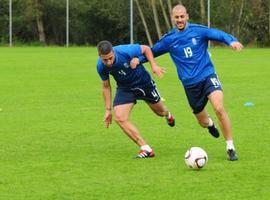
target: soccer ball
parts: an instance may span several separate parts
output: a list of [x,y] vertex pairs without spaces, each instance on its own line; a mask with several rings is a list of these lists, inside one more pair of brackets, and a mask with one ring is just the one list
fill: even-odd
[[198,169],[202,168],[206,165],[208,158],[207,154],[202,148],[198,147],[191,147],[190,150],[189,148],[185,154],[185,162],[187,166],[194,169]]

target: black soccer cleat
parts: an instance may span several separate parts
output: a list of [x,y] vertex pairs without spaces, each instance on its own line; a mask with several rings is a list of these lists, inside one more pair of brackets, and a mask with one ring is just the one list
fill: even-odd
[[227,150],[228,160],[233,161],[239,160],[238,159],[238,158],[236,154],[236,151],[232,149],[229,149]]
[[220,135],[218,130],[215,126],[214,124],[211,126],[206,127],[208,128],[208,131],[213,137],[218,138]]
[[167,124],[172,127],[175,126],[175,119],[172,114],[171,116],[170,114],[170,118],[168,118],[166,117]]
[[145,150],[141,150],[135,158],[150,158],[155,156],[153,149],[151,152],[149,152]]

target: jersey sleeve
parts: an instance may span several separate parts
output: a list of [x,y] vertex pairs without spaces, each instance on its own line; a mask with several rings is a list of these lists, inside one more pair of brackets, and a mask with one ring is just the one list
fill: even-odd
[[138,57],[142,55],[142,53],[141,46],[138,44],[128,44],[130,45],[126,45],[126,47],[125,52],[129,54],[128,55],[130,56],[130,58]]
[[107,73],[104,69],[104,67],[101,61],[99,60],[96,67],[98,73],[102,81],[108,80],[109,78],[109,73]]
[[205,27],[203,26],[201,26],[197,28],[197,29],[200,35],[202,35],[205,39],[210,40],[221,42],[227,44],[229,46],[232,42],[239,41],[235,37],[223,31],[217,29]]

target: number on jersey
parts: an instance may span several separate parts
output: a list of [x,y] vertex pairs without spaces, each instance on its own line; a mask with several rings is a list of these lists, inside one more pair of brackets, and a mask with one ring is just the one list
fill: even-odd
[[185,49],[184,47],[184,51],[186,58],[188,58],[192,57],[193,53],[192,54],[192,49],[190,47],[186,47]]

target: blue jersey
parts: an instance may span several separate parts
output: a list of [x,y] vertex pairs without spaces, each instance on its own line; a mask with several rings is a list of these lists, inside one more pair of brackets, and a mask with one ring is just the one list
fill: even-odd
[[[237,40],[235,37],[220,30],[210,28],[200,25],[187,23],[186,27],[182,32],[175,28],[165,35],[152,47],[152,51],[155,57],[163,54],[169,52],[171,57],[174,62],[176,66],[179,79],[181,80],[184,86],[191,85],[199,82],[203,80],[211,74],[215,73],[214,67],[210,59],[209,54],[207,50],[208,46],[208,41],[211,40],[222,42],[228,45]],[[145,61],[145,58],[141,57],[140,58],[141,61]]]
[[103,64],[102,60],[99,58],[97,64],[97,71],[99,74],[102,80],[104,81],[109,79],[109,74],[111,74],[114,78],[119,88],[130,89],[144,87],[151,83],[151,79],[150,75],[146,70],[142,64],[140,64],[134,69],[133,70],[130,66],[130,62],[132,58],[142,56],[141,48],[139,44],[133,44],[129,45],[121,45],[113,47],[113,50],[115,54],[115,60],[112,66],[113,67],[107,67],[107,66]]

